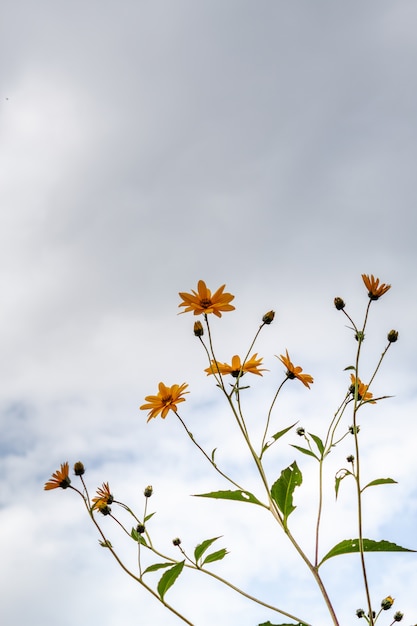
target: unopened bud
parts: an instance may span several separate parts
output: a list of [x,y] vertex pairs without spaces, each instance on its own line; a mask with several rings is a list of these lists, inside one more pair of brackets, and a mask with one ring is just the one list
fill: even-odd
[[394,330],[390,330],[387,336],[388,341],[391,343],[393,343],[397,341],[398,339],[398,331]]
[[145,525],[143,524],[138,524],[136,528],[137,533],[139,534],[143,534],[145,531]]
[[399,611],[394,614],[393,618],[395,622],[399,622],[402,621],[403,615],[404,614]]
[[388,596],[382,600],[381,605],[382,609],[385,610],[389,610],[392,606],[394,602],[394,599],[390,596]]
[[354,462],[354,456],[352,455],[350,455],[346,458],[347,462],[352,463]]
[[177,537],[172,540],[173,545],[175,546],[179,546],[181,543],[181,539]]
[[146,487],[144,491],[144,495],[147,499],[148,498],[153,494],[153,487],[149,485],[149,486]]
[[362,609],[358,609],[356,612],[357,617],[360,618],[364,617],[365,615],[365,611]]
[[334,298],[334,304],[337,310],[341,310],[344,309],[345,305],[345,303],[342,298],[338,297]]
[[196,337],[200,337],[204,335],[204,329],[202,324],[200,321],[196,321],[194,324],[194,334]]
[[296,432],[300,437],[305,435],[305,429],[302,427],[298,427],[300,428],[297,428]]
[[269,311],[263,316],[262,321],[263,323],[268,325],[271,324],[274,319],[275,315],[275,313],[272,309],[271,311]]
[[74,464],[74,473],[76,476],[80,476],[84,474],[85,473],[85,469],[83,463],[79,461]]

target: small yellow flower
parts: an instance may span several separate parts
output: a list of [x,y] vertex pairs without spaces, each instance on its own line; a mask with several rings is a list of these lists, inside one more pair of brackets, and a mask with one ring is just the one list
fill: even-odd
[[390,289],[391,285],[386,284],[382,283],[380,284],[379,278],[374,278],[373,274],[371,276],[364,274],[362,274],[362,278],[365,285],[368,291],[368,295],[371,300],[376,300],[383,295]]
[[179,305],[179,307],[186,307],[182,313],[193,311],[194,315],[207,314],[212,313],[218,317],[222,316],[222,312],[231,311],[236,308],[229,303],[235,298],[232,294],[223,292],[226,285],[222,285],[212,296],[210,288],[209,290],[204,281],[200,280],[198,283],[198,292],[192,290],[192,294],[181,292],[179,294],[183,301]]
[[351,382],[350,391],[354,396],[356,385],[357,380],[358,396],[358,400],[361,402],[365,402],[376,403],[376,401],[370,399],[374,396],[372,393],[367,391],[369,386],[365,384],[358,378],[356,379],[355,375],[351,374]]
[[96,508],[100,510],[104,509],[110,505],[114,500],[113,495],[111,494],[108,482],[102,484],[102,487],[97,489],[97,496],[92,499],[93,503],[93,508]]
[[159,391],[157,395],[144,397],[147,403],[140,406],[140,410],[149,410],[148,418],[147,422],[161,414],[164,419],[170,410],[177,412],[177,404],[186,400],[182,396],[186,393],[190,393],[187,391],[183,391],[189,386],[185,382],[181,385],[176,384],[168,388],[164,383],[160,382],[159,385]]
[[61,488],[65,489],[70,486],[71,481],[69,477],[69,464],[70,463],[66,462],[61,465],[61,469],[53,473],[52,477],[49,481],[44,484],[44,490],[49,490],[57,488]]
[[211,366],[205,369],[208,375],[219,373],[223,375],[231,374],[232,376],[236,378],[240,375],[241,377],[246,372],[262,376],[262,371],[266,371],[265,369],[259,367],[262,363],[262,358],[257,358],[257,353],[256,353],[242,365],[240,358],[238,355],[233,356],[231,365],[224,363],[217,362],[213,360],[211,362]]
[[312,376],[308,374],[302,374],[302,368],[299,366],[294,366],[289,357],[287,349],[286,352],[286,356],[282,355],[278,357],[287,369],[287,378],[292,379],[296,378],[299,380],[308,388],[310,388],[310,384],[314,382]]

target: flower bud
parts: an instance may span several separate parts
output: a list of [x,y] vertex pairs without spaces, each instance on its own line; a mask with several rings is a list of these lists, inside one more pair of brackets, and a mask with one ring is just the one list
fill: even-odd
[[391,343],[393,343],[397,341],[398,339],[398,331],[394,330],[390,330],[387,336],[388,341]]
[[196,337],[200,337],[204,335],[204,329],[202,324],[200,321],[196,321],[194,324],[194,334]]
[[74,464],[74,473],[76,476],[80,476],[84,474],[85,473],[85,469],[83,463],[79,461]]
[[150,485],[146,487],[144,491],[144,495],[147,499],[148,498],[153,494],[153,487]]
[[346,458],[347,462],[352,463],[354,462],[354,456],[352,455],[350,455]]
[[365,615],[365,611],[362,609],[358,609],[356,612],[357,617],[360,618],[364,617]]
[[138,524],[136,528],[136,530],[138,533],[139,534],[143,534],[145,531],[145,525],[143,524]]
[[179,546],[181,543],[181,539],[177,537],[172,540],[173,545],[175,546]]
[[302,427],[298,427],[296,431],[297,435],[301,436],[300,437],[305,435],[305,429]]
[[110,506],[106,505],[104,506],[97,507],[100,513],[105,516],[111,514],[111,510]]
[[389,610],[392,606],[394,602],[394,599],[390,596],[388,596],[382,600],[381,605],[382,609],[385,610]]
[[334,304],[337,310],[341,310],[344,309],[345,305],[345,303],[342,298],[338,297],[334,298]]
[[268,325],[271,324],[274,319],[275,315],[275,313],[272,309],[271,311],[269,311],[263,316],[262,321],[263,323]]
[[350,434],[355,434],[359,433],[360,429],[360,427],[358,424],[356,427],[352,425],[352,426],[349,427],[349,430]]
[[394,614],[393,619],[395,622],[399,622],[402,621],[403,615],[404,614],[399,611]]

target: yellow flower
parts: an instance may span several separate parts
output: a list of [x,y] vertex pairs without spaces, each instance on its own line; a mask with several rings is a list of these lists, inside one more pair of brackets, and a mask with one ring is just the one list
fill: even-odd
[[44,490],[49,490],[57,488],[61,488],[66,489],[70,485],[71,481],[69,477],[69,464],[70,463],[66,462],[61,465],[61,469],[53,473],[51,480],[45,483]]
[[208,375],[219,373],[223,375],[231,374],[232,376],[236,378],[240,375],[241,377],[246,372],[262,376],[261,372],[266,370],[258,366],[262,365],[262,358],[257,359],[257,353],[256,353],[242,365],[239,355],[232,356],[232,364],[222,363],[211,360],[211,366],[205,369]]
[[374,278],[373,274],[371,276],[364,274],[362,274],[362,278],[365,285],[368,291],[368,295],[371,300],[375,300],[379,299],[379,297],[383,295],[389,290],[391,286],[383,283],[379,284],[379,278]]
[[114,499],[112,494],[111,494],[108,482],[102,484],[102,487],[97,489],[97,496],[92,499],[93,503],[93,508],[96,508],[100,510],[107,507],[112,503]]
[[361,402],[365,402],[376,403],[376,401],[371,399],[374,395],[366,390],[368,390],[368,385],[364,384],[359,378],[356,379],[355,375],[351,373],[351,383],[350,390],[353,395],[355,394],[356,382],[357,380],[357,388],[358,400]]
[[200,280],[198,283],[198,292],[192,290],[192,294],[180,292],[179,294],[183,301],[179,305],[179,307],[186,307],[182,313],[193,311],[195,315],[214,313],[218,317],[222,316],[221,312],[231,311],[236,308],[229,303],[235,298],[231,293],[222,293],[226,285],[222,285],[212,296],[210,288],[209,290],[204,281]]
[[308,374],[302,374],[302,368],[299,366],[294,366],[289,357],[287,349],[286,352],[286,356],[282,355],[278,357],[287,369],[287,377],[290,379],[298,378],[306,387],[310,388],[310,383],[314,383],[312,376]]
[[150,409],[147,421],[158,416],[160,413],[162,418],[165,418],[170,410],[177,412],[177,404],[186,400],[181,396],[190,392],[184,391],[189,385],[184,383],[181,386],[176,384],[168,388],[164,383],[160,382],[159,385],[159,391],[157,395],[144,397],[147,403],[140,406],[140,410],[146,410]]

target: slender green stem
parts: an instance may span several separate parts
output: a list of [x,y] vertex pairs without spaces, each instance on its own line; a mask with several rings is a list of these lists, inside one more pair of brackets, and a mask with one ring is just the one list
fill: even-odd
[[269,428],[270,420],[273,408],[279,394],[283,386],[288,379],[288,375],[284,380],[279,386],[275,394],[270,406],[267,417],[266,424],[262,440],[261,447],[260,459],[262,459],[265,444],[268,430]]

